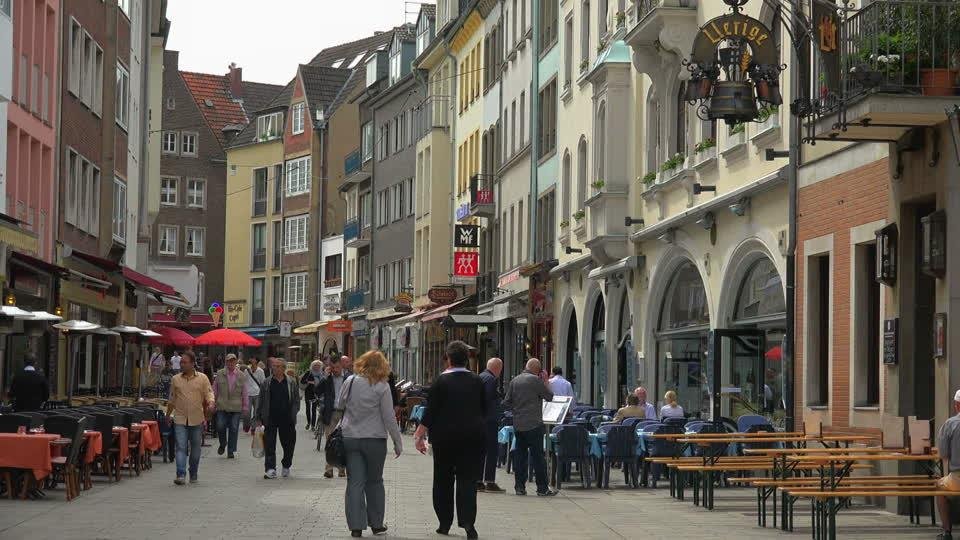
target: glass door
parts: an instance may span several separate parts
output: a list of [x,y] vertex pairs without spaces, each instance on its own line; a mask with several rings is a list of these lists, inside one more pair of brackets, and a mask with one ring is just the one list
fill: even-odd
[[765,414],[769,408],[764,406],[770,397],[766,391],[765,358],[765,331],[756,329],[729,330],[719,329],[711,332],[710,347],[712,370],[710,382],[712,419],[716,420],[722,417],[728,418],[736,423],[738,418],[748,415],[765,416],[768,423],[773,424],[772,416]]

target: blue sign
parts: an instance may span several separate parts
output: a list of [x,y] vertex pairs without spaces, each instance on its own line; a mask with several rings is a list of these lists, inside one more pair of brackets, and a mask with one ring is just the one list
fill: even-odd
[[457,207],[455,215],[457,221],[465,219],[469,214],[470,207],[469,203],[464,203]]

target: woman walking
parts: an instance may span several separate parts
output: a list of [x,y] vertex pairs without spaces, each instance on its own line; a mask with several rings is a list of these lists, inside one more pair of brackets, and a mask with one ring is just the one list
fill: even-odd
[[395,456],[399,457],[403,451],[400,431],[394,415],[391,391],[387,382],[391,367],[380,351],[369,351],[354,362],[354,374],[346,380],[336,408],[344,411],[341,423],[344,445],[346,452],[348,482],[345,497],[347,523],[353,537],[362,537],[362,531],[369,526],[375,535],[386,534],[387,528],[384,523],[385,509],[385,495],[383,481],[383,471],[387,448],[386,441],[388,433],[392,439]]

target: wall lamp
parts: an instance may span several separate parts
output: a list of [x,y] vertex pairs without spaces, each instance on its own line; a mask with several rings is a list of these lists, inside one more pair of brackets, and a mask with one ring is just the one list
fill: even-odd
[[579,248],[572,248],[568,246],[566,247],[565,248],[565,252],[567,255],[574,254],[579,254],[583,252],[583,250]]
[[627,216],[624,221],[626,227],[630,227],[634,224],[638,224],[642,227],[646,225],[643,218],[634,218]]
[[782,159],[789,158],[789,151],[780,150],[780,151],[769,148],[765,150],[765,161],[773,161],[776,159]]
[[747,197],[744,197],[729,205],[730,211],[736,215],[741,217],[746,214],[750,207],[750,203],[751,199]]
[[698,195],[704,192],[716,192],[716,185],[704,185],[697,183],[693,183],[693,194]]

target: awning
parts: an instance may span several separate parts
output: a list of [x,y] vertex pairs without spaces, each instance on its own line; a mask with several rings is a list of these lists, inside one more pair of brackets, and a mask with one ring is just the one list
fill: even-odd
[[390,307],[373,311],[367,312],[367,320],[380,320],[398,317],[405,314],[396,311],[394,307]]
[[427,310],[421,310],[416,310],[404,316],[391,321],[391,324],[400,324],[417,321]]
[[560,275],[565,272],[576,270],[586,265],[592,261],[592,255],[585,254],[562,263],[556,267],[552,268],[550,272],[551,277],[555,277]]
[[295,328],[291,331],[295,334],[309,334],[314,333],[325,327],[329,321],[321,320]]
[[74,249],[71,255],[72,256],[108,271],[119,271],[122,266],[118,263],[105,258],[79,251]]
[[165,313],[155,313],[149,315],[148,319],[150,323],[163,324],[174,326],[214,326],[212,318],[209,314],[191,314],[187,322],[178,321],[173,315],[169,315]]
[[462,314],[454,314],[450,316],[455,323],[460,324],[491,324],[510,318],[508,314],[503,313],[499,314],[478,315]]
[[111,282],[91,276],[85,273],[70,269],[68,270],[69,276],[78,278],[82,281],[87,282],[91,287],[99,289],[108,289],[112,286]]
[[425,313],[421,319],[421,321],[426,322],[446,317],[449,313],[451,311],[472,299],[472,297],[467,297],[450,304],[441,306],[433,309]]
[[12,251],[11,254],[12,258],[36,270],[46,272],[53,274],[58,274],[62,276],[67,276],[70,272],[65,268],[60,266],[26,254],[16,251]]
[[156,294],[178,297],[179,293],[172,287],[155,279],[124,266],[122,268],[122,274],[125,279],[134,284],[134,286]]
[[644,255],[635,255],[626,257],[610,264],[591,270],[587,277],[592,280],[599,279],[603,279],[613,274],[627,270],[632,269],[642,268],[645,264],[646,259]]
[[233,329],[244,333],[252,337],[259,338],[274,334],[279,334],[279,327],[275,325],[273,326],[263,326],[240,328],[235,328]]

